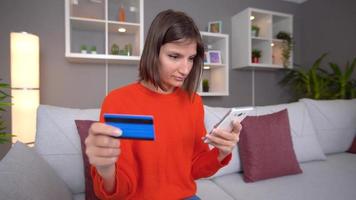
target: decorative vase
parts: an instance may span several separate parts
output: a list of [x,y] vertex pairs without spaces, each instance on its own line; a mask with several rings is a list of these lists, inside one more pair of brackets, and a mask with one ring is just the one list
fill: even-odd
[[124,22],[125,20],[126,22],[126,15],[125,10],[123,5],[121,5],[119,9],[119,13],[118,16],[119,14],[118,21]]

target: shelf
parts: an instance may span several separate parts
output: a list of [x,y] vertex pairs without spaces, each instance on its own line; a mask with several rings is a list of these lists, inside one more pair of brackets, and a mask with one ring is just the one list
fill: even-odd
[[[65,36],[66,40],[65,47],[65,55],[70,62],[107,63],[132,64],[138,64],[143,47],[143,0],[81,0],[77,1],[69,0],[65,0]],[[86,45],[88,49],[95,47],[98,54],[80,54],[82,45]],[[122,5],[124,7],[126,15],[125,21],[118,21],[119,9]],[[118,45],[121,55],[111,55],[111,49],[113,44]],[[126,56],[121,54],[127,54],[127,47],[125,51],[125,46],[131,46],[132,51]],[[119,32],[118,28],[124,28],[126,32]]]
[[[285,46],[284,40],[276,39],[276,35],[281,31],[288,32],[292,37],[293,33],[293,15],[282,13],[259,9],[253,8],[248,8],[232,17],[232,52],[234,56],[232,58],[232,68],[252,68],[256,69],[263,68],[281,69],[285,68],[283,65],[283,49]],[[261,50],[261,56],[259,59],[260,63],[252,63],[252,52],[254,49]],[[290,53],[288,68],[292,68],[293,58],[293,49]],[[253,25],[258,27],[258,31],[252,30]]]
[[221,64],[209,63],[205,63],[202,65],[207,66],[208,66],[212,68],[218,68],[220,67],[223,68],[227,66],[225,64]]
[[201,96],[229,96],[228,92],[199,92],[197,93]]
[[251,37],[251,39],[256,40],[266,41],[270,41],[270,39],[265,37]]
[[94,54],[87,54],[77,53],[73,53],[65,56],[67,57],[69,61],[77,63],[89,63],[87,62],[94,63],[105,63],[120,64],[124,64],[135,65],[139,63],[140,57],[136,56],[128,56],[114,55]]
[[216,52],[220,53],[220,58],[221,64],[217,62],[211,63],[204,63],[204,68],[209,67],[209,69],[203,69],[201,81],[205,80],[203,79],[209,80],[209,92],[202,92],[202,82],[199,87],[198,92],[201,96],[228,96],[229,94],[229,37],[227,34],[217,33],[204,32],[200,32],[203,40],[204,46],[206,53],[208,57],[210,52],[210,57],[216,61],[219,61],[215,58],[218,57]]

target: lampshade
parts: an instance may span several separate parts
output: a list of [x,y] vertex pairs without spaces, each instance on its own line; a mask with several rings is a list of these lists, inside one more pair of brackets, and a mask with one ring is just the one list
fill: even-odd
[[11,90],[13,107],[12,105],[12,133],[17,136],[13,138],[13,142],[18,140],[25,143],[33,143],[35,139],[36,127],[36,111],[39,104],[39,40],[38,36],[23,32],[21,33],[10,33],[11,47]]

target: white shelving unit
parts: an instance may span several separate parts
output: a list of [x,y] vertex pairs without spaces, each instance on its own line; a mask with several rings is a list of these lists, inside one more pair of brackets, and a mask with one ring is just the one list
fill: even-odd
[[[65,0],[65,55],[68,60],[75,62],[131,64],[135,64],[139,62],[141,53],[143,48],[143,0]],[[112,55],[111,50],[112,44],[117,44],[120,49],[124,49],[125,45],[131,44],[132,48],[132,52],[127,55]],[[90,49],[94,45],[96,48],[96,54],[86,53],[81,53],[81,45],[85,45]],[[124,9],[126,18],[125,21],[119,21],[119,9],[122,5]],[[119,32],[118,28],[124,28],[127,32]]]
[[[252,8],[248,8],[232,17],[232,68],[245,68],[249,67],[256,68],[279,69],[284,68],[283,64],[282,47],[283,40],[276,39],[276,35],[281,31],[289,33],[293,38],[293,15]],[[253,63],[251,53],[253,49],[261,50],[261,57],[258,63]],[[259,36],[252,36],[251,29],[253,25],[259,27]],[[291,49],[288,68],[292,68],[293,58],[293,51]]]
[[200,32],[202,37],[206,52],[212,51],[210,52],[216,51],[220,52],[220,62],[214,63],[214,61],[210,62],[205,62],[201,80],[203,81],[205,79],[209,80],[209,92],[203,92],[202,87],[202,82],[197,92],[202,96],[229,96],[229,36],[226,34],[206,32]]

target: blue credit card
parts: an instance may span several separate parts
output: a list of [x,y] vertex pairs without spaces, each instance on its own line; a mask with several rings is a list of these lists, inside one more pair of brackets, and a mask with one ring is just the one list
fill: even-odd
[[116,127],[122,130],[122,135],[117,138],[121,138],[130,139],[149,140],[154,140],[155,138],[153,122],[153,116],[147,115],[137,115],[117,114],[104,114],[104,119],[106,124]]

